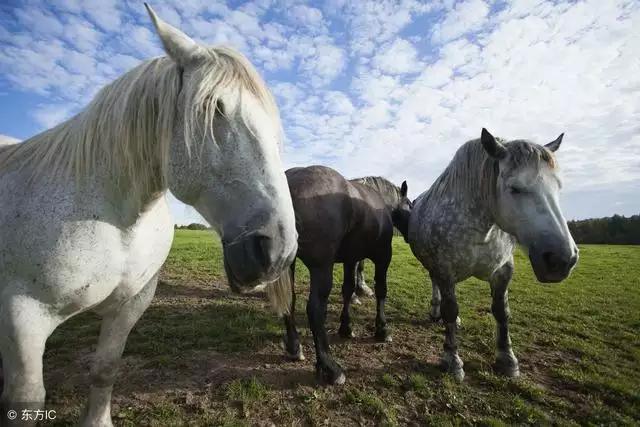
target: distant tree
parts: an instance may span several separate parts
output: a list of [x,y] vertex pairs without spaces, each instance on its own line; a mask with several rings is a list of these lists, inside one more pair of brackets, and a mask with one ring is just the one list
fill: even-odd
[[625,217],[617,214],[610,217],[572,221],[568,221],[568,225],[576,243],[583,244],[613,244],[640,245],[640,215],[634,215],[630,217]]
[[208,228],[205,225],[197,223],[190,223],[186,228],[190,230],[205,230]]

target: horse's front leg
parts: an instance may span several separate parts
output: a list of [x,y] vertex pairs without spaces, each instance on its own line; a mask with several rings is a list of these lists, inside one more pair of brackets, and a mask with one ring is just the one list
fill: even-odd
[[46,340],[61,322],[60,318],[51,314],[48,307],[40,301],[36,300],[24,295],[8,295],[4,299],[0,299],[0,354],[2,355],[3,383],[2,393],[0,397],[0,426],[10,426],[30,427],[38,425],[34,413],[45,409],[45,390],[43,376],[43,357]]
[[316,375],[318,379],[327,383],[339,385],[344,383],[346,379],[341,367],[332,359],[330,351],[327,333],[325,327],[328,298],[332,289],[333,271],[333,264],[328,266],[311,268],[310,271],[311,281],[309,298],[307,304],[307,312],[309,324],[313,336],[316,353]]
[[374,276],[375,284],[376,306],[375,335],[375,339],[380,342],[390,342],[392,339],[388,331],[385,313],[385,305],[387,294],[387,274],[391,259],[391,254],[376,262],[375,263],[375,272]]
[[339,330],[339,335],[344,338],[353,338],[354,336],[353,332],[350,326],[350,311],[351,299],[354,294],[355,284],[355,276],[356,263],[349,263],[345,262],[343,270],[344,272],[344,276],[342,289],[343,303],[343,310],[340,318],[341,324]]
[[517,359],[512,351],[509,333],[509,324],[510,312],[508,298],[508,286],[513,276],[513,261],[510,261],[495,272],[490,280],[492,295],[492,304],[491,309],[497,325],[497,333],[496,342],[498,351],[496,361],[496,369],[503,374],[511,377],[515,377],[519,376],[519,365]]
[[99,338],[90,374],[91,389],[88,402],[79,424],[84,427],[95,426],[108,427],[112,426],[111,413],[111,397],[118,370],[129,333],[151,303],[157,287],[158,275],[157,273],[147,283],[139,293],[114,310],[103,314]]
[[442,319],[445,326],[444,352],[442,360],[442,367],[451,373],[454,377],[456,381],[461,382],[464,378],[463,362],[458,354],[457,335],[457,322],[459,310],[455,293],[455,282],[444,278],[436,277],[432,274],[431,277],[432,282],[438,287],[442,299],[440,306]]

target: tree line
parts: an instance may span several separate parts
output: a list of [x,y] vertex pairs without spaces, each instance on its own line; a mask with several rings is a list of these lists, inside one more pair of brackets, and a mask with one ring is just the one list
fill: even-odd
[[628,217],[617,215],[610,217],[601,218],[572,221],[568,221],[568,225],[574,239],[579,244],[611,244],[640,245],[640,215],[635,215]]
[[[577,244],[611,244],[640,245],[640,215],[635,215],[628,217],[617,215],[611,217],[607,217],[572,221],[568,221],[568,225],[573,237]],[[175,229],[202,230],[210,228],[200,223],[192,223],[188,225],[175,226]],[[400,232],[394,228],[394,235],[400,236]]]

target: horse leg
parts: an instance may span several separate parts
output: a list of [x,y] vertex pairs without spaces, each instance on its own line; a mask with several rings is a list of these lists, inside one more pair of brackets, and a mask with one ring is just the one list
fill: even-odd
[[510,312],[508,298],[508,286],[512,278],[514,270],[513,262],[510,261],[495,272],[490,280],[492,295],[492,304],[491,309],[497,325],[497,334],[496,341],[498,353],[496,360],[496,369],[503,374],[511,377],[515,377],[519,376],[519,364],[512,350],[508,324],[510,316]]
[[[440,291],[437,285],[432,282],[432,295],[430,313],[430,321],[433,323],[444,323],[440,312],[441,300],[441,296]],[[461,324],[460,316],[456,316],[456,323],[459,328]]]
[[[0,323],[2,330],[0,334],[0,354],[2,354],[4,383],[2,393],[0,397],[0,426],[36,426],[35,411],[44,410],[46,392],[43,377],[43,356],[47,339],[61,321],[51,315],[41,303],[28,297],[16,298],[10,297],[0,302]],[[30,418],[23,418],[23,414],[30,414]]]
[[464,378],[463,362],[458,354],[458,348],[456,335],[457,331],[457,321],[459,310],[455,294],[455,285],[452,281],[431,277],[432,282],[438,286],[442,299],[440,308],[443,321],[445,327],[444,352],[442,360],[442,367],[451,373],[457,382],[461,382]]
[[345,262],[343,266],[344,277],[342,289],[343,303],[343,310],[340,318],[341,324],[339,330],[339,335],[344,338],[352,338],[355,336],[350,326],[350,315],[349,311],[350,309],[351,299],[354,294],[355,283],[354,272],[355,274],[356,265],[352,263],[347,263]]
[[325,326],[327,311],[328,298],[332,288],[333,272],[333,264],[328,266],[311,268],[310,273],[311,280],[309,297],[307,305],[307,314],[310,328],[313,336],[316,353],[316,375],[318,379],[326,382],[326,383],[339,385],[344,383],[346,378],[340,366],[331,358],[327,333]]
[[283,316],[286,333],[285,350],[285,357],[290,360],[295,361],[300,361],[305,360],[304,354],[303,354],[299,336],[295,323],[295,306],[296,302],[295,283],[295,271],[296,263],[294,259],[290,267],[289,274],[290,274],[292,298],[289,314]]
[[436,283],[432,281],[432,294],[431,305],[429,315],[432,323],[442,323],[442,319],[440,311],[441,300],[441,296],[440,291]]
[[387,294],[387,274],[391,259],[390,253],[389,256],[375,262],[375,272],[374,276],[375,284],[376,306],[375,335],[375,339],[380,342],[391,342],[392,340],[386,325],[386,317],[384,311]]
[[118,370],[129,333],[145,311],[149,306],[155,293],[158,279],[157,272],[141,291],[116,309],[108,312],[103,315],[100,334],[90,373],[90,392],[88,402],[81,419],[80,426],[92,426],[109,427],[113,426],[111,418],[111,397]]
[[374,295],[374,293],[371,289],[366,283],[364,277],[364,271],[365,259],[361,259],[356,265],[356,282],[355,293],[352,299],[352,304],[361,304],[359,297],[370,297]]

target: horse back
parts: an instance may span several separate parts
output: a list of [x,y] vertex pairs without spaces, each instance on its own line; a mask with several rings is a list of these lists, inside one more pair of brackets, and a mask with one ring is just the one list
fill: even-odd
[[302,168],[293,168],[286,171],[296,217],[296,225],[299,236],[299,246],[298,255],[305,264],[335,262],[356,261],[369,256],[372,251],[376,251],[380,241],[390,241],[393,233],[391,218],[380,196],[374,191],[348,181],[340,173],[326,166],[310,166]]

